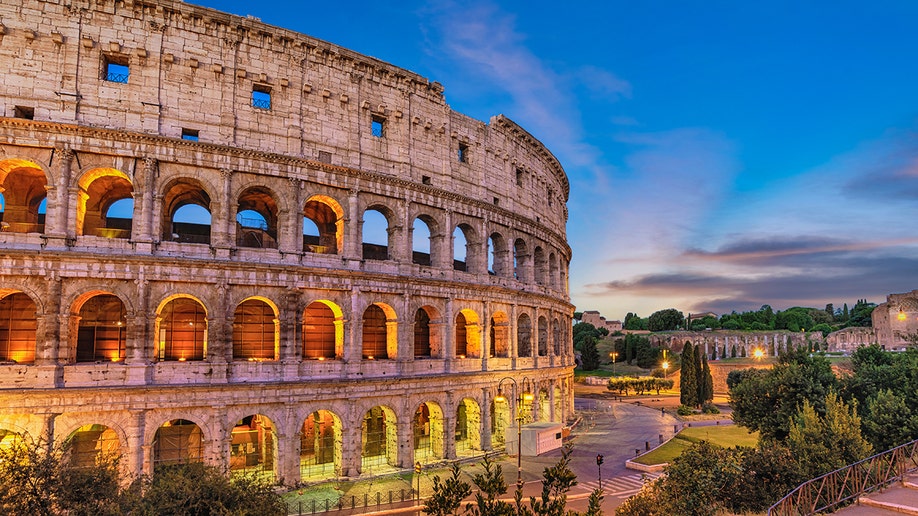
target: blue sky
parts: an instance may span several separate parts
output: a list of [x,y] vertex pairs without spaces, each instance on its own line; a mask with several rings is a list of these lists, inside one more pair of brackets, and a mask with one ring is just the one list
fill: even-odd
[[882,303],[886,294],[918,289],[918,77],[917,2],[571,1],[414,1],[334,2],[193,0],[198,3],[311,35],[417,72],[444,85],[447,102],[454,109],[481,120],[504,113],[546,144],[560,160],[571,181],[569,240],[574,253],[570,276],[572,300],[580,310],[599,310],[609,318],[622,318],[629,310],[643,316],[672,306],[684,312],[746,310],[769,304],[776,308],[852,304],[859,298]]

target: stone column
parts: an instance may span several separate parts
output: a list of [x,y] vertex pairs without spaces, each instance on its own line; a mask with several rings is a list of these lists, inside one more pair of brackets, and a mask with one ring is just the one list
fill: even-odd
[[211,206],[212,211],[211,236],[211,247],[215,248],[217,258],[228,259],[230,249],[235,247],[235,213],[231,196],[232,190],[232,179],[234,172],[230,169],[220,169],[220,173],[223,179],[223,185],[220,195],[219,210],[213,210],[213,202]]
[[345,340],[345,346],[343,358],[346,363],[359,364],[362,358],[362,315],[359,311],[359,301],[360,291],[357,289],[353,289],[351,295],[350,322],[346,323]]
[[155,230],[153,216],[156,179],[158,174],[158,161],[150,156],[143,160],[142,171],[139,178],[142,185],[135,184],[135,188],[141,186],[141,191],[134,190],[134,197],[135,201],[133,215],[131,239],[138,244],[137,251],[148,253],[152,251],[151,244],[157,231]]
[[549,382],[549,400],[550,410],[549,408],[550,420],[552,422],[558,422],[560,414],[556,414],[555,405],[555,391],[556,379],[551,379]]
[[204,455],[204,462],[216,466],[222,470],[228,470],[230,465],[229,461],[232,438],[231,434],[233,423],[227,421],[228,415],[226,406],[215,406],[211,407],[210,420],[211,439],[209,446],[205,446]]
[[444,420],[444,440],[443,459],[452,460],[456,458],[456,447],[455,430],[457,422],[457,406],[455,398],[455,390],[450,389],[446,391],[446,407],[443,408]]
[[340,251],[346,259],[360,261],[363,257],[362,246],[363,234],[363,222],[361,214],[359,212],[359,190],[355,188],[350,190],[348,198],[348,218],[344,222],[344,249]]
[[129,410],[130,419],[127,427],[125,430],[127,441],[124,445],[123,454],[125,460],[126,472],[129,477],[135,477],[145,473],[147,464],[145,464],[146,440],[145,429],[146,417],[146,410]]
[[491,450],[492,446],[491,423],[491,409],[490,388],[485,386],[482,390],[481,421],[481,444],[482,450]]
[[360,475],[362,471],[362,422],[363,414],[359,412],[358,406],[359,400],[355,398],[349,398],[347,407],[348,414],[342,414],[343,425],[342,432],[342,475],[348,477],[355,477]]
[[[450,271],[453,271],[453,258],[454,254],[453,249],[454,244],[453,239],[452,210],[444,209],[443,225],[439,242],[438,251],[433,258],[437,261],[432,263],[432,266]],[[433,242],[430,244],[433,246]]]
[[48,239],[48,245],[55,247],[64,247],[66,238],[73,235],[73,230],[69,229],[70,191],[69,187],[72,173],[72,163],[76,154],[68,147],[55,149],[55,154],[59,161],[58,175],[56,183],[52,185],[46,185],[48,202],[47,201],[46,221],[44,233]]
[[37,322],[35,364],[40,366],[49,365],[56,365],[58,362],[59,348],[62,344],[60,327],[62,318],[61,309],[62,281],[56,272],[49,275],[46,297],[36,303],[38,310],[36,314]]
[[487,371],[489,367],[489,360],[491,353],[491,340],[490,335],[491,331],[490,306],[490,301],[485,301],[483,306],[481,322],[480,343],[481,341],[481,367],[482,371]]
[[303,192],[305,185],[303,181],[295,178],[288,178],[288,184],[291,194],[291,204],[286,210],[282,210],[278,215],[279,225],[278,232],[278,248],[283,253],[291,253],[298,254],[303,252],[303,240],[302,236],[303,216]]
[[[412,467],[415,461],[414,456],[413,421],[416,408],[408,405],[406,398],[401,405],[400,414],[397,414],[397,443],[396,466],[402,468]],[[387,445],[393,444],[388,441]]]
[[446,301],[446,312],[443,316],[444,322],[442,335],[442,353],[445,360],[445,371],[449,372],[455,367],[456,353],[454,330],[455,324],[454,317],[453,300],[450,296]]
[[397,316],[399,323],[396,328],[398,341],[398,348],[397,361],[414,361],[414,314],[409,314],[410,306],[410,296],[407,292],[402,295],[402,305],[398,311]]

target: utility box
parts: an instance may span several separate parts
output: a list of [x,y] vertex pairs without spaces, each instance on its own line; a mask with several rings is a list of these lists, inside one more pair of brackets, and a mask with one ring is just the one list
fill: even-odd
[[[536,456],[562,447],[562,442],[563,425],[561,423],[545,422],[539,422],[523,425],[522,430],[522,442],[521,451],[523,456]],[[508,451],[513,450],[508,447]]]

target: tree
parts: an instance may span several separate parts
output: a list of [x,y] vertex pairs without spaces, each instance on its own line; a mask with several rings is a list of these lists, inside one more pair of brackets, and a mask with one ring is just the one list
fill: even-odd
[[703,356],[702,365],[701,379],[698,383],[701,388],[699,392],[700,392],[699,400],[700,404],[704,404],[713,400],[714,393],[713,378],[711,370],[707,360],[706,356]]
[[697,375],[695,368],[695,362],[693,346],[690,342],[686,342],[681,355],[680,392],[680,404],[688,406],[694,406],[698,405],[697,394],[698,390]]
[[647,325],[647,329],[651,331],[671,331],[680,328],[684,323],[684,314],[673,308],[662,310],[653,313],[648,319]]
[[636,313],[629,312],[625,317],[623,324],[623,329],[628,330],[647,330],[647,321],[638,316]]
[[832,391],[824,397],[824,416],[820,415],[809,399],[804,399],[800,408],[790,426],[787,442],[789,448],[798,462],[805,476],[812,478],[853,463],[869,456],[873,446],[861,435],[861,419],[856,415],[855,403],[849,407]]
[[911,441],[918,437],[918,419],[907,402],[905,396],[899,395],[887,389],[879,392],[870,398],[863,423],[865,436],[871,443],[875,450],[880,451],[888,450]]
[[483,472],[475,474],[472,478],[473,483],[478,487],[479,491],[475,493],[475,504],[466,506],[466,511],[473,516],[512,516],[515,508],[509,503],[498,498],[507,492],[507,485],[504,479],[501,466],[493,462],[490,457],[486,457],[482,463]]
[[458,462],[454,462],[450,464],[450,476],[443,483],[438,475],[433,477],[433,493],[426,501],[423,510],[425,514],[429,514],[435,516],[451,516],[457,513],[457,509],[460,507],[462,500],[471,494],[471,486],[466,482],[461,479],[461,474]]
[[731,351],[731,358],[736,358],[737,356],[737,350],[736,345],[733,345]]
[[779,361],[772,369],[742,374],[741,379],[730,388],[730,402],[733,409],[733,418],[736,423],[752,430],[760,432],[762,439],[782,441],[787,438],[791,420],[805,399],[820,412],[824,412],[825,397],[829,391],[837,388],[837,380],[827,359],[819,356],[811,356],[803,349],[779,355]]
[[581,359],[582,369],[585,371],[592,371],[598,369],[600,362],[600,357],[597,349],[596,340],[594,337],[590,336],[583,340],[581,347]]

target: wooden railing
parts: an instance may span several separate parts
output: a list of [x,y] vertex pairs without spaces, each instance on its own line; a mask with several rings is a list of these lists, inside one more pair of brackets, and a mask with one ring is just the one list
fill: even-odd
[[876,490],[903,478],[908,473],[918,470],[918,439],[911,442],[873,456],[808,481],[799,486],[767,510],[769,516],[793,516],[817,514],[821,512],[836,509],[853,501],[863,494]]

